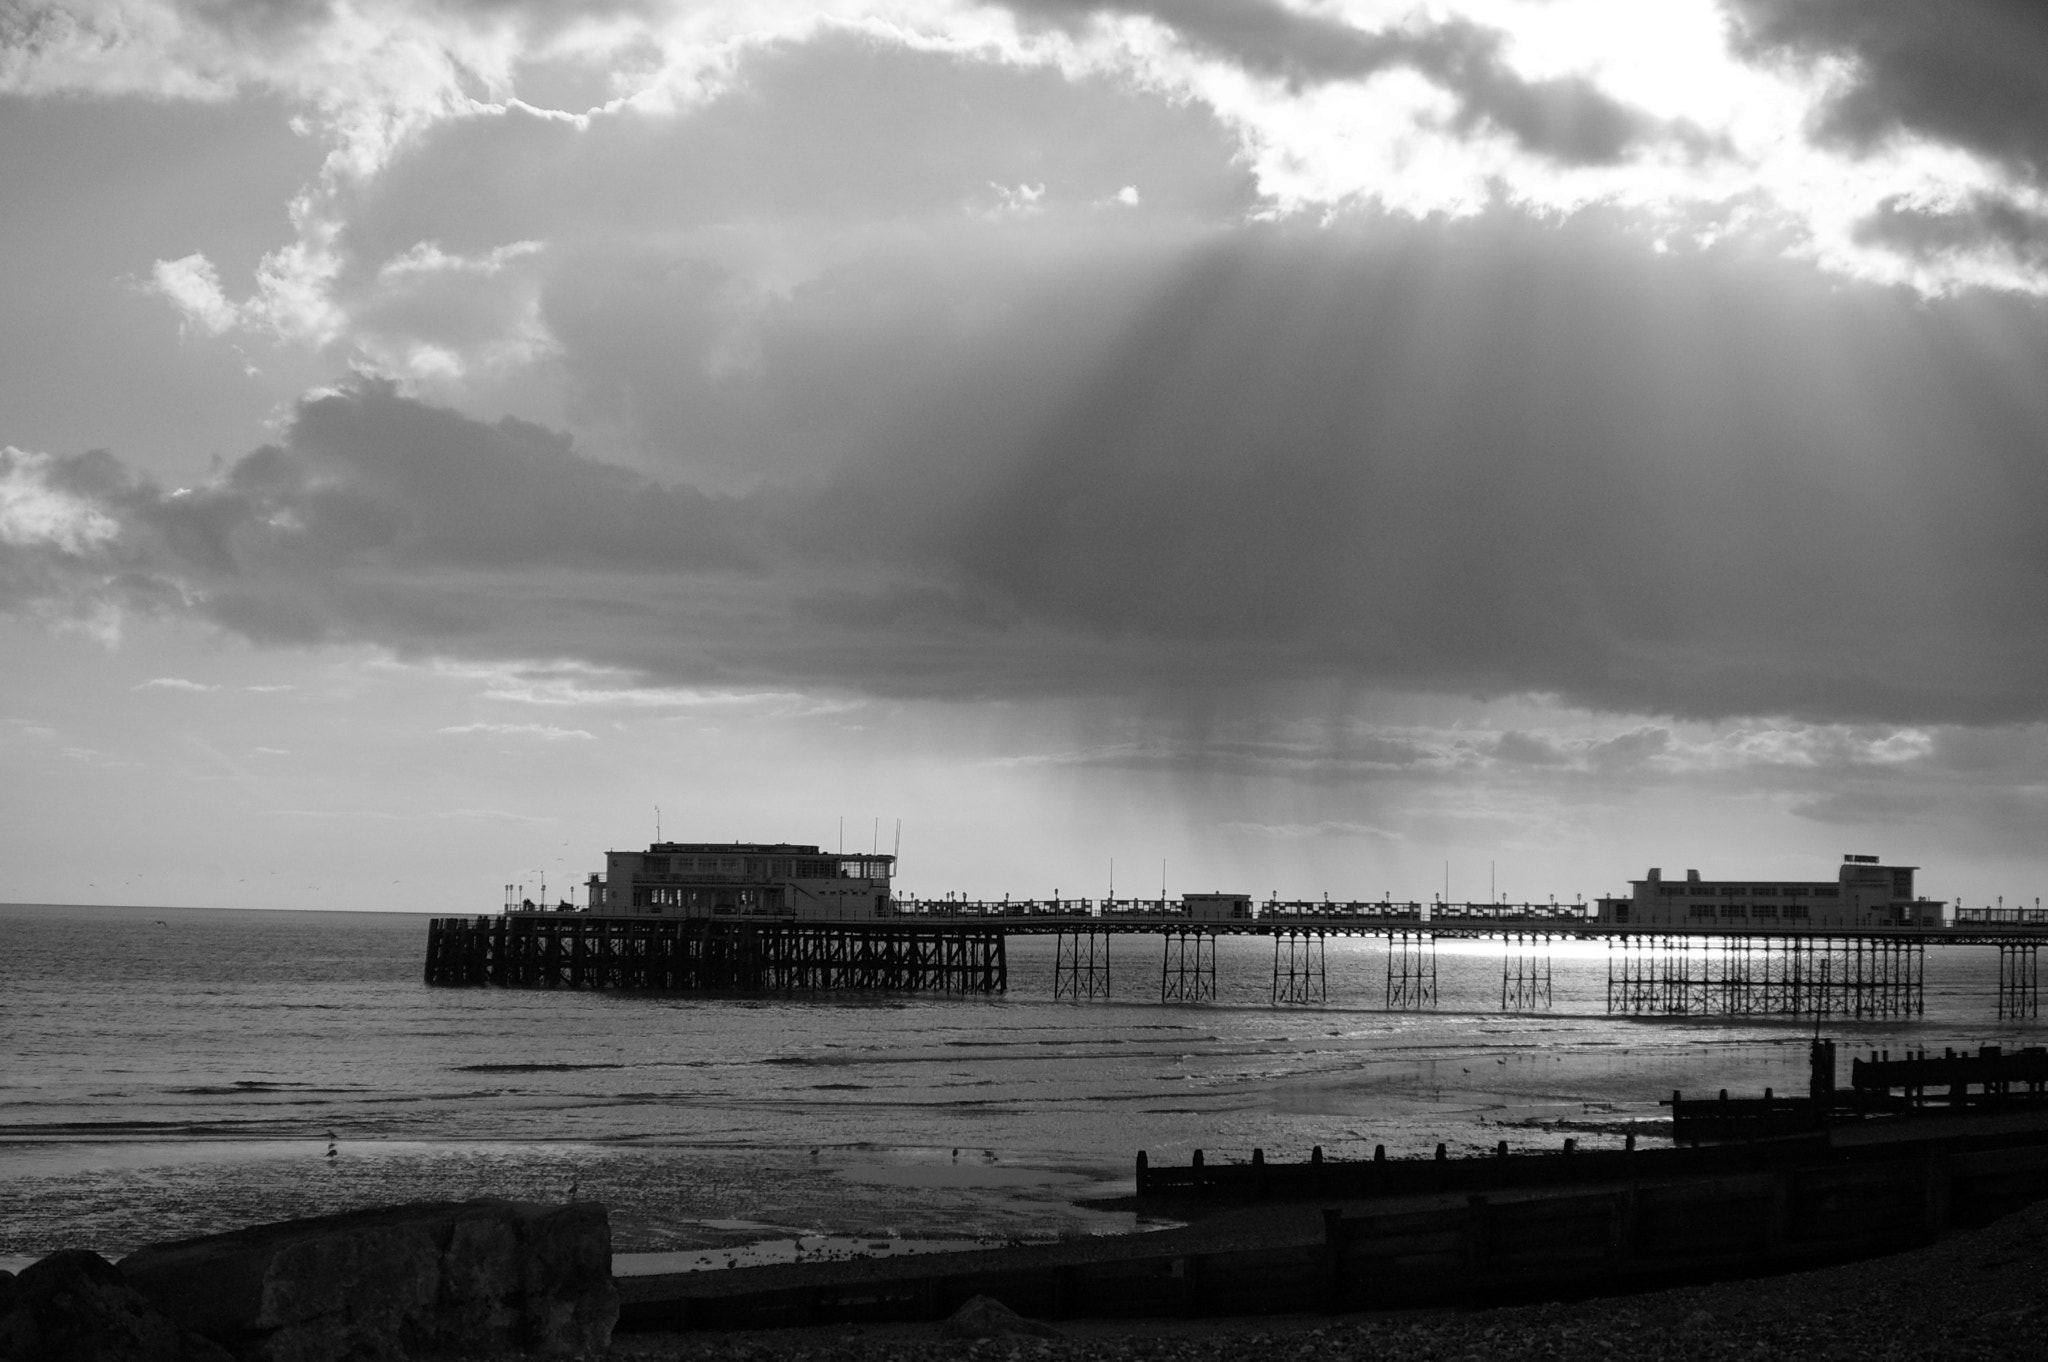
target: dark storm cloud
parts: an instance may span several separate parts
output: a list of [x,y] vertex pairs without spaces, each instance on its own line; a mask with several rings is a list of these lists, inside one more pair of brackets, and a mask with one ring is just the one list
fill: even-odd
[[1976,151],[2038,178],[2048,171],[2048,8],[2030,0],[1963,0],[1935,6],[1914,0],[1732,0],[1739,46],[1753,56],[1847,60],[1848,82],[1821,111],[1816,130],[1825,138],[1866,149],[1899,132],[1924,135]]
[[1610,97],[1582,77],[1529,80],[1518,75],[1502,57],[1503,35],[1465,20],[1373,31],[1259,0],[1005,0],[1019,15],[1064,23],[1100,14],[1142,15],[1172,30],[1187,46],[1231,62],[1255,74],[1303,85],[1360,79],[1394,68],[1409,69],[1454,96],[1460,107],[1454,123],[1461,131],[1481,124],[1503,130],[1531,152],[1571,164],[1604,164],[1620,160],[1638,143],[1672,137],[1702,149],[1706,143],[1697,130],[1657,120]]
[[1873,213],[1857,224],[1854,235],[1859,244],[1878,245],[1918,258],[1955,254],[1983,255],[1987,251],[2007,257],[2022,268],[2048,268],[2048,217],[2000,196],[1980,193],[1953,207],[1938,209],[1919,207],[1902,198],[1886,199]]
[[168,490],[102,451],[53,459],[38,483],[120,525],[113,541],[59,554],[47,545],[14,547],[16,598],[29,567],[68,576],[71,588],[132,609],[190,608],[264,642],[362,636],[402,644],[497,628],[527,592],[505,574],[623,572],[723,575],[749,571],[755,557],[741,516],[718,499],[581,458],[562,436],[513,419],[487,424],[399,397],[389,383],[363,379],[350,389],[301,401],[287,443],[255,449],[198,487]]
[[[579,659],[676,681],[959,697],[1123,692],[1189,696],[1235,686],[1321,682],[1473,695],[1541,693],[1597,709],[1706,718],[1772,713],[1821,722],[1979,722],[2048,718],[2048,464],[2040,454],[2048,419],[2048,319],[2038,306],[1986,297],[1927,303],[1733,252],[1661,255],[1594,219],[1548,229],[1507,216],[1455,225],[1383,221],[1337,232],[1281,228],[1233,237],[1174,274],[1091,361],[1022,396],[1004,385],[1016,356],[1058,341],[1058,315],[1035,313],[934,392],[830,478],[719,498],[598,463],[533,425],[478,422],[370,383],[302,403],[288,436],[183,495],[163,491],[101,455],[14,473],[24,507],[61,495],[120,530],[67,548],[18,515],[13,550],[68,581],[127,582],[124,599],[199,612],[257,638],[349,637],[470,656]],[[18,605],[53,588],[16,571]],[[1518,738],[1500,757],[1528,763],[1543,752]]]

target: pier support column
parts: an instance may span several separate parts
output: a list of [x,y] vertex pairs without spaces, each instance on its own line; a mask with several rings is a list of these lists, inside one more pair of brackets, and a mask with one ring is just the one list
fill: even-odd
[[1215,939],[1208,931],[1198,927],[1163,930],[1160,985],[1160,1001],[1213,1001],[1216,996]]
[[1321,1004],[1327,1002],[1325,931],[1316,928],[1284,927],[1274,931],[1273,1003],[1296,1003]]
[[1505,1012],[1546,1010],[1552,1005],[1552,986],[1550,937],[1545,934],[1508,933],[1504,937],[1501,1009]]
[[1654,1015],[1664,1012],[1668,1004],[1665,978],[1669,962],[1662,937],[1632,933],[1609,938],[1607,1012],[1618,1015]]
[[1062,930],[1057,932],[1054,980],[1055,999],[1066,997],[1081,999],[1110,998],[1110,933],[1091,929]]
[[2000,1019],[2031,1019],[2039,1016],[2038,955],[2038,942],[2000,942],[1997,947],[1999,958],[1997,996],[1998,1015]]
[[1388,1009],[1434,1008],[1437,1002],[1437,972],[1434,934],[1426,931],[1397,930],[1389,935],[1386,984],[1386,1005]]

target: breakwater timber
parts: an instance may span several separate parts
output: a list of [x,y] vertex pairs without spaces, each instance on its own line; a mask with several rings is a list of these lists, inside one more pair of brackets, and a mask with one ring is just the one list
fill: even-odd
[[1228,936],[1270,940],[1272,1002],[1313,1005],[1332,1002],[1326,947],[1332,938],[1377,938],[1385,947],[1383,1004],[1390,1010],[1437,1006],[1437,943],[1491,939],[1502,943],[1499,1006],[1508,1013],[1551,1006],[1552,950],[1561,943],[1594,943],[1606,951],[1605,1011],[1622,1016],[1916,1018],[1926,1011],[1928,950],[1988,946],[1996,951],[1995,1010],[2001,1019],[2039,1016],[2038,955],[2048,923],[1990,921],[1883,928],[1635,928],[1592,922],[1577,908],[1557,905],[1267,904],[1258,916],[1206,922],[1147,903],[1138,907],[1070,901],[929,904],[876,919],[828,920],[759,916],[622,916],[518,911],[430,922],[425,969],[428,984],[681,991],[997,993],[1009,987],[1005,941],[1019,935],[1054,937],[1053,997],[1209,1001],[1217,996],[1216,942]]
[[2048,1113],[2048,1047],[2030,1046],[2011,1053],[1999,1046],[1983,1045],[1973,1054],[1948,1048],[1940,1056],[1920,1049],[1893,1059],[1888,1051],[1852,1060],[1849,1085],[1838,1085],[1835,1042],[1816,1038],[1812,1045],[1808,1092],[1803,1095],[1778,1095],[1767,1088],[1761,1097],[1731,1097],[1725,1088],[1713,1099],[1688,1099],[1675,1090],[1670,1101],[1673,1139],[1681,1144],[1706,1140],[1753,1140],[1820,1130],[1843,1121],[1921,1113]]
[[741,1270],[622,1280],[621,1329],[734,1329],[942,1318],[975,1295],[993,1296],[1023,1314],[1053,1319],[1245,1315],[1479,1304],[1615,1291],[1774,1272],[1874,1256],[1982,1225],[2048,1193],[2048,1137],[2039,1130],[1856,1141],[1850,1134],[1710,1148],[1557,1153],[1473,1159],[1388,1159],[1148,1168],[1140,1156],[1138,1201],[1170,1209],[1191,1199],[1291,1201],[1308,1206],[1321,1228],[1293,1242],[1209,1251],[1157,1252],[1140,1235],[1083,1259],[1024,1251],[1003,1261],[898,1259],[792,1283]]

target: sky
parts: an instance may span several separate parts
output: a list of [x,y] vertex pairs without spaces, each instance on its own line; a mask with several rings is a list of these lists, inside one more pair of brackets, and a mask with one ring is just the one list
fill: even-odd
[[1829,878],[1848,852],[1922,866],[1922,891],[1967,904],[2034,902],[2048,861],[2048,14],[2024,0],[1666,0],[896,0],[886,3],[456,0],[27,0],[0,21],[0,900],[488,912],[511,885],[552,898],[654,836],[900,849],[903,892],[1028,897],[1230,890],[1263,896],[1537,901],[1616,893],[1652,866],[1722,878]]

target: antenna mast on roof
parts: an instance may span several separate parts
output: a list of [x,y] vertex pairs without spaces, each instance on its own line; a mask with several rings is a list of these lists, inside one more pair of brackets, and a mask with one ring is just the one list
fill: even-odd
[[655,841],[658,843],[662,840],[661,831],[661,816],[659,804],[654,805],[657,828]]

